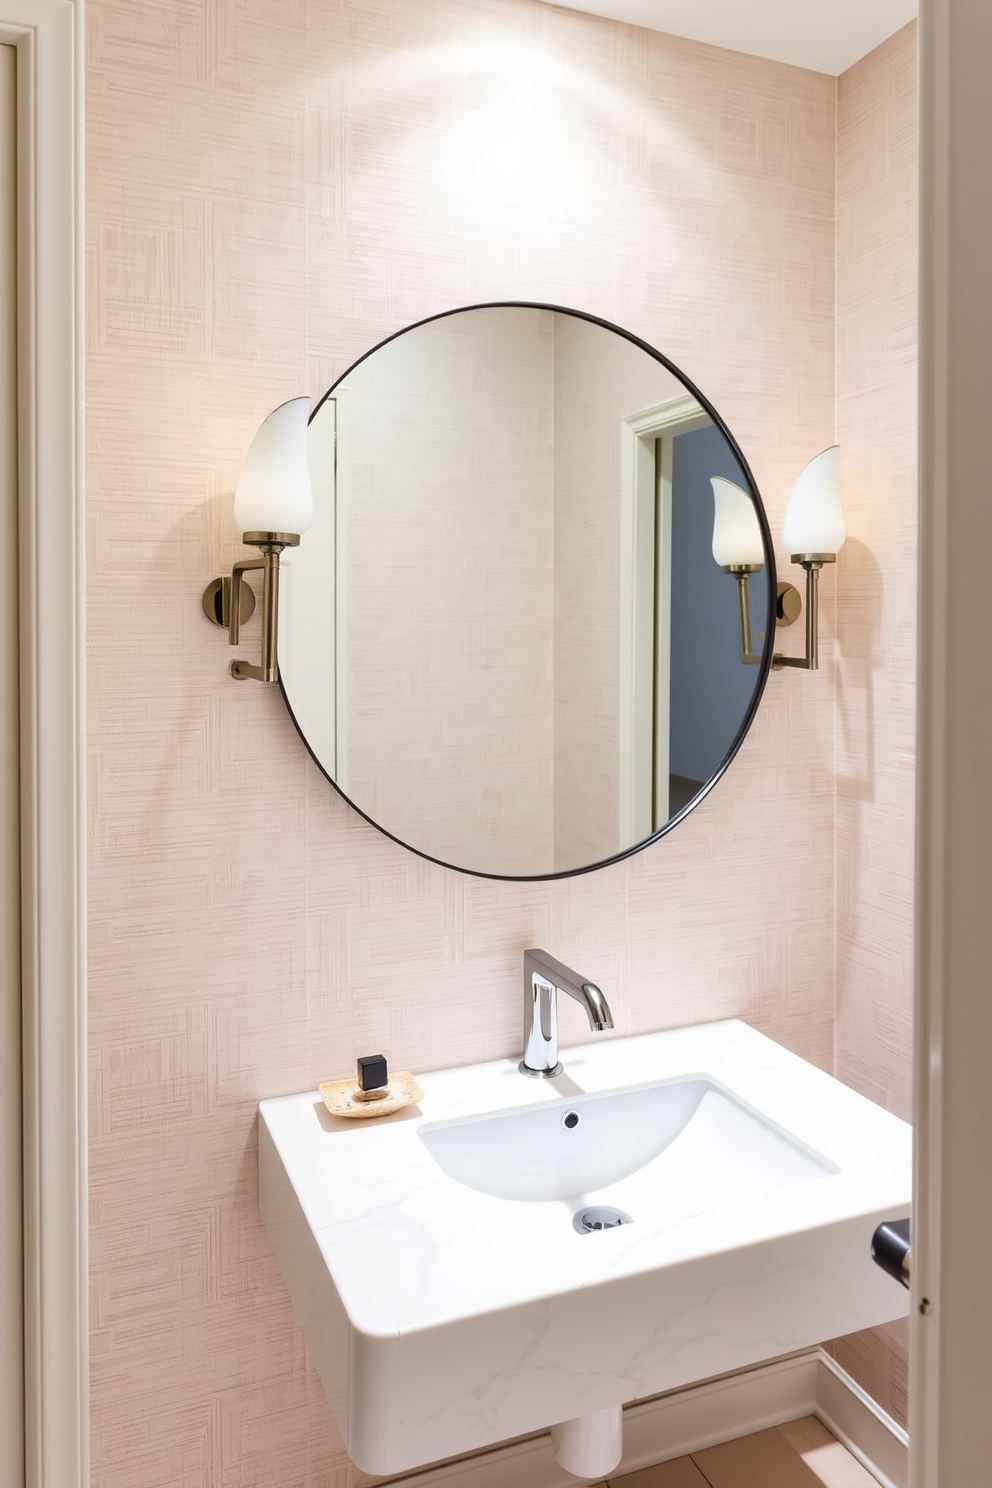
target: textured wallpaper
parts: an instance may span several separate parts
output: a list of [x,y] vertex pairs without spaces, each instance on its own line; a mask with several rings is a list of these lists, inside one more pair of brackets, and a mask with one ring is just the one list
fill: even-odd
[[[347,808],[311,763],[275,689],[230,680],[228,646],[200,611],[201,587],[243,553],[230,512],[240,461],[263,415],[293,394],[318,395],[368,347],[408,322],[456,304],[519,297],[584,308],[631,329],[671,357],[711,398],[748,456],[776,533],[794,474],[834,437],[835,80],[521,0],[87,0],[87,98],[91,1195],[93,1484],[100,1488],[347,1488],[362,1480],[349,1466],[256,1213],[254,1111],[260,1097],[307,1089],[381,1048],[399,1069],[516,1054],[519,1045],[521,950],[535,943],[579,967],[607,991],[621,1034],[737,1015],[827,1068],[834,1060],[835,704],[857,690],[833,631],[836,574],[824,576],[824,665],[818,676],[775,675],[734,767],[686,822],[650,850],[602,873],[542,885],[494,883],[434,867],[384,839]],[[881,815],[873,816],[878,851],[861,834],[868,809],[852,798],[842,840],[858,839],[859,896],[890,892],[879,854],[890,845]],[[874,572],[870,593],[848,585],[848,610],[901,627],[910,593]],[[879,723],[902,673],[873,635],[856,676],[870,679]],[[578,1008],[563,1011],[563,1043],[587,1037]],[[903,792],[912,760],[900,752],[895,767]],[[866,770],[846,749],[845,776]]]

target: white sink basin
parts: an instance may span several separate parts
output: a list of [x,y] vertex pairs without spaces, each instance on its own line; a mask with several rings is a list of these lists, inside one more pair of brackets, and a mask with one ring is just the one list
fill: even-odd
[[443,1172],[479,1192],[517,1201],[598,1199],[598,1191],[651,1165],[647,1178],[660,1194],[730,1184],[786,1185],[820,1177],[837,1168],[772,1125],[713,1080],[701,1077],[662,1081],[634,1088],[564,1099],[554,1105],[425,1124],[419,1128],[419,1136]]
[[[315,1091],[262,1102],[259,1117],[259,1206],[349,1455],[368,1473],[390,1475],[780,1355],[905,1315],[908,1295],[870,1261],[870,1238],[878,1221],[910,1213],[911,1143],[907,1125],[737,1021],[627,1039],[605,1039],[566,1051],[563,1077],[528,1081],[511,1060],[417,1075],[424,1101],[391,1117],[357,1123],[329,1116]],[[574,1219],[589,1207],[623,1210],[631,1222],[588,1233]]]

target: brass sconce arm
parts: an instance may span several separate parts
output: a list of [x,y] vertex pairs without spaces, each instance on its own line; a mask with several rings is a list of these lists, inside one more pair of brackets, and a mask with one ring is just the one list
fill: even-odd
[[751,636],[748,591],[748,575],[760,571],[762,564],[733,564],[724,566],[724,571],[734,576],[737,583],[740,630],[740,660],[742,664],[759,664],[763,656],[750,652]]
[[807,553],[792,556],[792,562],[801,565],[806,571],[805,641],[805,656],[791,657],[775,653],[771,664],[775,670],[789,667],[813,671],[818,670],[818,573],[825,563],[836,562],[836,553]]
[[231,662],[230,673],[237,680],[253,679],[272,684],[279,680],[277,656],[280,556],[285,548],[298,546],[313,517],[313,502],[308,463],[308,421],[310,398],[299,396],[280,405],[268,415],[254,436],[243,465],[234,500],[234,518],[246,544],[260,549],[261,557],[235,562],[230,576],[213,580],[203,593],[203,608],[210,621],[227,629],[230,646],[238,646],[241,624],[249,619],[255,608],[255,594],[244,581],[246,571],[263,571],[261,656],[259,666],[240,659]]
[[209,618],[228,629],[229,645],[239,645],[241,622],[250,618],[255,606],[251,591],[244,583],[244,573],[260,569],[263,574],[261,654],[260,666],[237,658],[231,663],[230,674],[237,680],[252,679],[271,683],[278,682],[277,651],[280,555],[284,548],[299,545],[300,537],[295,534],[268,532],[245,532],[243,541],[260,549],[262,557],[238,561],[233,567],[231,576],[213,581],[204,592],[203,607]]

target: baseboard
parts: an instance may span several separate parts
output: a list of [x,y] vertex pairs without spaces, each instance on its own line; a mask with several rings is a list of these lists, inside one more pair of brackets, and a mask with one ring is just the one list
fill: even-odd
[[[624,1455],[614,1477],[808,1415],[816,1415],[885,1488],[908,1488],[908,1439],[906,1433],[822,1350],[818,1348],[631,1405],[624,1409]],[[399,1488],[504,1488],[509,1481],[517,1488],[575,1488],[578,1480],[559,1466],[552,1453],[550,1432],[504,1444],[482,1454],[446,1463],[391,1481]]]
[[885,1488],[909,1488],[909,1439],[907,1433],[831,1358],[821,1351],[815,1414]]

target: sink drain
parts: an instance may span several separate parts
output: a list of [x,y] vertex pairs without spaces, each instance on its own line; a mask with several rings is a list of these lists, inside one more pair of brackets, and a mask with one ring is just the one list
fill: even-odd
[[573,1218],[573,1228],[581,1234],[610,1229],[633,1222],[631,1216],[624,1211],[611,1206],[591,1206],[578,1211]]

